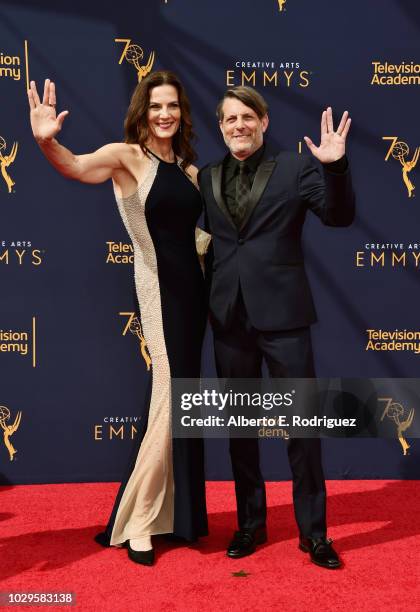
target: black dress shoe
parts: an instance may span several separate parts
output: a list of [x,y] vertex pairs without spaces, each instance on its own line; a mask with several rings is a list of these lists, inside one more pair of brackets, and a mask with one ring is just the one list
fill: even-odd
[[128,557],[134,562],[143,565],[152,566],[154,562],[154,548],[146,551],[139,551],[132,549],[128,540],[124,544],[127,548],[128,553]]
[[329,569],[336,569],[341,567],[341,562],[336,552],[332,546],[332,540],[326,537],[316,538],[305,538],[301,537],[299,543],[299,549],[305,552],[309,552],[312,562],[322,567]]
[[255,529],[245,528],[235,532],[234,537],[227,550],[227,556],[234,558],[240,558],[254,553],[257,545],[265,543],[267,540],[267,534],[265,526]]

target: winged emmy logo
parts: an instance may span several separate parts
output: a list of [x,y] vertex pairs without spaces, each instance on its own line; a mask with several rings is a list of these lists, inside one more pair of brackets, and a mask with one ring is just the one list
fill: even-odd
[[5,153],[7,146],[5,139],[0,135],[0,168],[1,174],[3,178],[7,185],[8,193],[12,193],[12,187],[16,184],[8,173],[8,169],[15,160],[17,154],[18,148],[18,143],[14,142],[12,146],[9,155]]
[[392,398],[379,398],[379,401],[385,402],[385,407],[380,420],[383,421],[386,416],[394,422],[396,426],[398,439],[402,447],[404,456],[408,454],[408,450],[410,446],[403,434],[409,429],[413,421],[415,413],[414,408],[412,408],[406,413],[403,406],[400,403],[394,402]]
[[10,440],[10,437],[15,433],[18,428],[20,424],[22,415],[21,411],[18,412],[14,421],[12,425],[7,424],[11,417],[10,409],[5,406],[0,406],[0,425],[3,430],[3,437],[4,443],[9,453],[10,461],[13,461],[15,453],[17,452]]
[[409,147],[407,143],[401,140],[398,140],[398,137],[383,137],[383,140],[391,140],[391,144],[384,161],[388,161],[389,157],[391,156],[396,160],[400,162],[402,169],[402,178],[407,190],[409,198],[413,197],[415,186],[408,175],[416,166],[420,156],[420,147],[416,147],[411,160],[407,159],[409,152]]
[[146,63],[143,62],[144,58],[144,51],[138,44],[131,44],[131,39],[115,39],[115,42],[126,42],[125,46],[119,61],[120,65],[124,59],[135,67],[139,84],[145,76],[146,77],[152,70],[155,59],[155,52],[151,51]]

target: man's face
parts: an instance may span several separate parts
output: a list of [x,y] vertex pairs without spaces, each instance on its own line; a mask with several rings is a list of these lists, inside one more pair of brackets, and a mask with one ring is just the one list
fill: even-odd
[[247,106],[236,98],[225,98],[222,109],[223,113],[223,118],[219,123],[225,143],[234,157],[243,160],[253,154],[263,143],[263,135],[267,128],[269,120],[267,114],[260,119],[254,110]]

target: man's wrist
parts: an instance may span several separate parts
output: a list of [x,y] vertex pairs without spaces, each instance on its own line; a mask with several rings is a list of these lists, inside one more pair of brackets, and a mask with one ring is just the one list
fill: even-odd
[[348,167],[348,161],[346,155],[344,154],[341,158],[333,162],[325,163],[323,165],[324,169],[328,170],[330,172],[340,174],[345,173]]

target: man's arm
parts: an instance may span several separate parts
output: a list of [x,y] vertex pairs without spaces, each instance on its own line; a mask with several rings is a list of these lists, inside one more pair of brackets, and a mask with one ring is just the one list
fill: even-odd
[[323,167],[323,178],[312,159],[306,156],[302,158],[302,165],[299,177],[299,189],[300,195],[307,205],[326,225],[339,226],[347,226],[351,224],[354,218],[355,210],[355,200],[348,163],[345,153],[346,140],[351,124],[351,120],[347,111],[344,112],[336,131],[334,130],[332,108],[328,107],[321,115],[321,137],[319,146],[315,145],[309,137],[304,137],[306,143],[313,156],[320,161]]
[[355,214],[355,196],[353,190],[350,170],[346,156],[332,163],[323,164],[323,176],[313,160],[305,155],[302,160],[302,166],[299,178],[299,195],[311,211],[318,216],[325,225],[334,226],[348,226],[353,222]]

